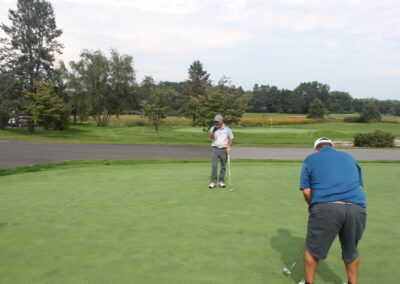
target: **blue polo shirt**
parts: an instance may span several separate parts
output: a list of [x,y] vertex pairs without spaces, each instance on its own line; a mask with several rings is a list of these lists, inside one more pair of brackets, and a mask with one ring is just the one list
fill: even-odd
[[319,151],[308,156],[304,161],[301,174],[300,185],[301,190],[308,188],[312,189],[312,204],[316,203],[336,201],[352,202],[360,205],[366,208],[365,194],[361,186],[363,186],[362,172],[360,167],[352,156],[344,152],[337,151],[332,147],[326,146]]

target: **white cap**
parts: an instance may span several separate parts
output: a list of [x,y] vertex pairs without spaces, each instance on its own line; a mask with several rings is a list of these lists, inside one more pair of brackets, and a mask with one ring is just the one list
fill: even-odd
[[223,120],[223,117],[220,115],[216,115],[214,119],[215,122],[218,122]]
[[322,143],[330,143],[333,147],[333,143],[329,138],[321,137],[322,138],[318,138],[314,143],[314,148],[315,150],[317,146]]

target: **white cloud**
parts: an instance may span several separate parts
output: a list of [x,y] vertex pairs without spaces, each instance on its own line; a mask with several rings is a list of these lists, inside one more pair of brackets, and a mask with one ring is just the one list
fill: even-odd
[[[215,66],[215,70],[206,69],[213,74],[226,73],[235,74],[235,84],[249,88],[255,83],[298,82],[300,76],[305,74],[300,80],[324,78],[333,85],[335,81],[346,80],[362,85],[374,76],[380,80],[382,85],[397,85],[386,83],[399,75],[400,58],[397,54],[400,47],[400,0],[278,0],[274,1],[256,0],[58,0],[52,2],[56,13],[57,25],[65,31],[60,40],[66,45],[63,57],[67,60],[77,60],[79,53],[83,48],[107,50],[112,47],[140,59],[136,66],[138,73],[153,75],[156,80],[172,79],[179,80],[179,76],[186,75],[187,70],[181,66],[189,66],[192,60],[202,57],[207,64]],[[8,23],[7,14],[9,8],[15,9],[17,0],[0,0],[0,23]],[[349,70],[345,77],[342,70]],[[277,80],[274,82],[265,82],[265,80]],[[321,62],[317,67],[314,62]]]
[[182,15],[191,13],[195,11],[201,7],[202,2],[198,0],[136,0],[134,1],[128,0],[69,0],[63,0],[66,1],[87,5],[104,6],[138,9],[151,11],[168,14],[177,15]]

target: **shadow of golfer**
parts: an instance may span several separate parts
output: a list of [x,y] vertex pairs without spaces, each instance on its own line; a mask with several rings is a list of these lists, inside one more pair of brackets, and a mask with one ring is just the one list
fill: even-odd
[[[295,267],[291,270],[292,274],[286,276],[292,279],[294,283],[299,283],[297,282],[304,278],[304,267],[303,256],[305,239],[304,238],[292,236],[291,232],[288,230],[283,228],[277,229],[278,235],[271,238],[271,247],[275,250],[281,254],[282,265],[281,269],[283,274],[283,268],[286,267],[290,268],[295,261]],[[318,265],[317,274],[323,279],[325,283],[342,283],[340,277],[329,268],[325,261],[321,260]]]

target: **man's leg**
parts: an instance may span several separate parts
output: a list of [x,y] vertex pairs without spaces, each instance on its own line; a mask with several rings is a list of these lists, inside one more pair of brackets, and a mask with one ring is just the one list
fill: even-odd
[[219,149],[219,156],[221,163],[221,165],[219,179],[220,182],[224,182],[225,175],[226,173],[226,169],[227,155],[226,148],[222,148],[224,149]]
[[320,259],[325,259],[334,240],[340,228],[343,219],[346,212],[339,206],[342,204],[324,203],[319,203],[312,205],[309,209],[309,214],[304,258],[305,278],[308,283],[314,283],[314,281],[318,263]]
[[305,248],[304,257],[304,261],[305,277],[305,281],[309,283],[314,283],[315,277],[316,272],[319,259],[315,257],[306,249]]
[[343,259],[348,277],[348,282],[352,284],[358,283],[358,271],[360,260],[357,247],[358,243],[361,239],[365,228],[366,222],[366,215],[365,208],[358,205],[346,205],[346,221],[343,226],[339,233],[339,239],[341,244],[342,250],[342,259]]
[[212,169],[211,178],[211,182],[216,183],[217,183],[217,178],[218,160],[218,149],[213,147],[212,150]]
[[345,262],[345,266],[348,278],[348,283],[355,284],[357,284],[358,274],[358,269],[360,261],[360,257],[359,256],[352,262]]

